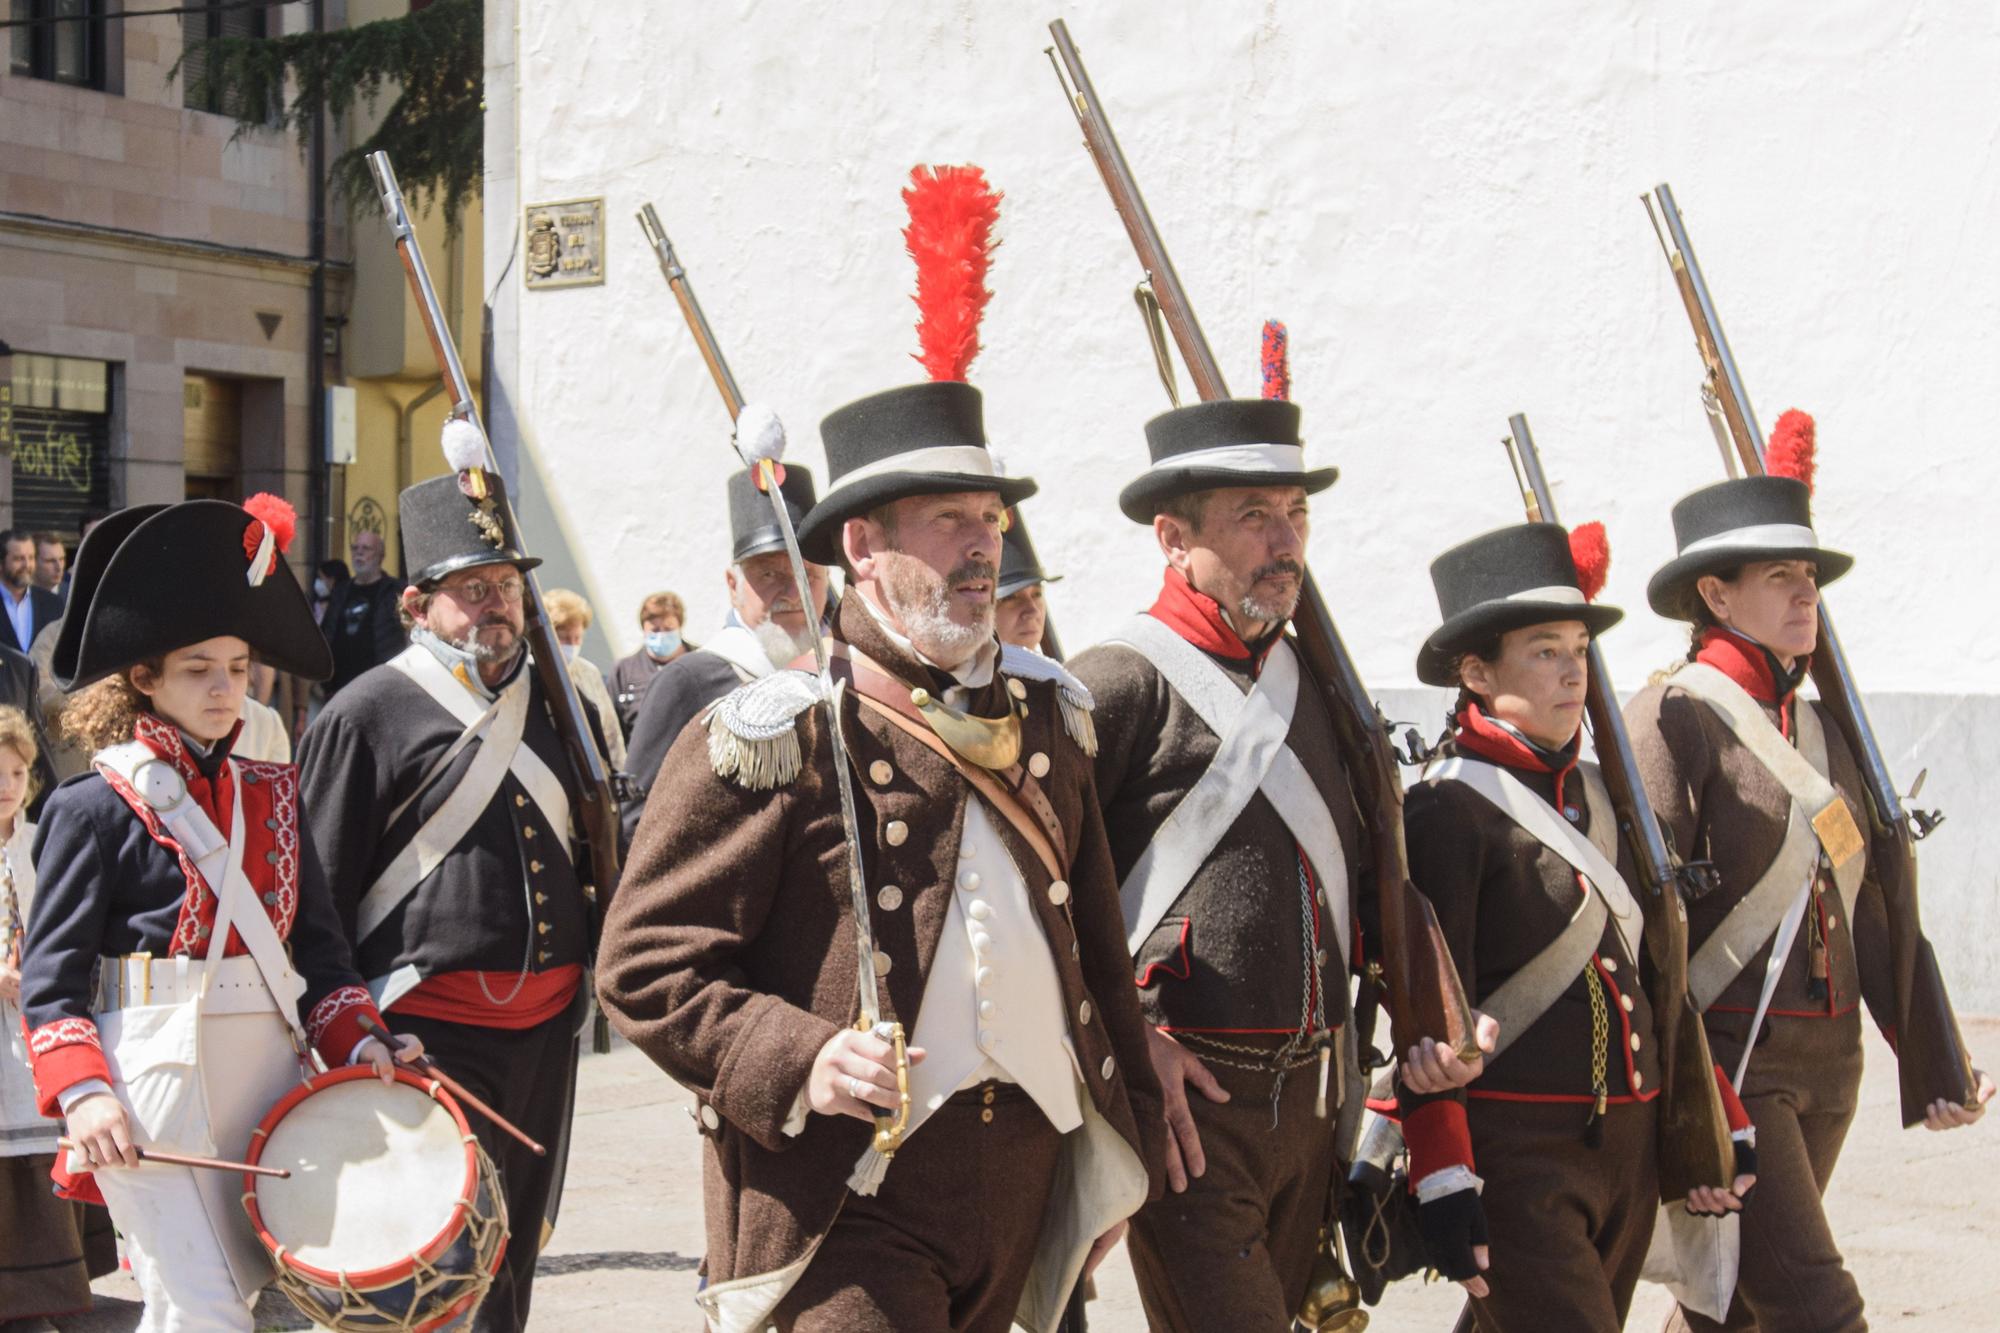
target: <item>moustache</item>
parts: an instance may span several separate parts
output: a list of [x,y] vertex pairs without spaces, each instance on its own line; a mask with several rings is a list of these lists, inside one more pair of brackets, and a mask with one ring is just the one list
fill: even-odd
[[1302,579],[1304,574],[1302,566],[1296,560],[1285,559],[1257,568],[1251,577],[1253,582],[1276,577],[1280,575],[1288,575],[1296,579]]
[[511,619],[501,614],[489,614],[482,617],[478,623],[478,628],[499,627],[513,630],[517,628]]
[[957,566],[945,576],[945,583],[954,586],[963,582],[982,580],[997,583],[997,572],[991,564],[982,560],[972,560]]

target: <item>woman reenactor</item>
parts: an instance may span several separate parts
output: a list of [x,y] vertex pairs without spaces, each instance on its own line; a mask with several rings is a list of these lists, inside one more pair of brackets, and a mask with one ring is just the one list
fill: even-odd
[[242,506],[212,500],[121,510],[96,528],[78,551],[70,607],[54,656],[55,676],[74,694],[63,723],[93,756],[93,769],[66,782],[47,801],[34,852],[41,879],[27,933],[21,990],[40,1111],[63,1118],[73,1147],[54,1172],[66,1195],[108,1204],[145,1299],[144,1329],[251,1329],[250,1302],[272,1271],[240,1205],[240,1174],[140,1162],[139,1148],[242,1160],[257,1120],[302,1076],[309,1049],[329,1066],[367,1059],[388,1078],[391,1058],[360,1021],[380,1018],[355,972],[328,893],[300,852],[295,770],[233,757],[253,651],[281,671],[324,679],[331,663],[306,601],[282,555],[296,520],[285,502],[261,495]]
[[[1625,713],[1650,800],[1684,855],[1713,863],[1720,888],[1689,905],[1690,993],[1703,1014],[1714,1056],[1736,1081],[1755,1127],[1763,1184],[1743,1220],[1736,1296],[1723,1324],[1683,1309],[1693,1328],[1862,1330],[1862,1298],[1829,1230],[1821,1200],[1856,1107],[1862,1064],[1859,1001],[1865,997],[1879,1024],[1895,1014],[1884,899],[1867,863],[1865,788],[1854,755],[1841,732],[1796,695],[1817,642],[1819,589],[1847,572],[1852,557],[1821,547],[1810,523],[1810,492],[1802,480],[1760,475],[1711,485],[1683,499],[1672,509],[1679,554],[1651,578],[1647,597],[1654,611],[1693,627],[1688,661],[1632,699]],[[1934,1131],[1973,1122],[1995,1089],[1981,1072],[1974,1106],[1934,1103],[1924,1123]],[[1824,798],[1793,820],[1795,797],[1777,771],[1801,776],[1793,755],[1805,758]]]
[[[1642,923],[1610,798],[1595,765],[1578,762],[1591,640],[1623,617],[1619,609],[1594,602],[1608,556],[1599,540],[1581,578],[1566,531],[1556,524],[1530,523],[1487,534],[1443,554],[1430,570],[1445,621],[1418,654],[1418,676],[1427,684],[1459,687],[1450,731],[1406,803],[1406,828],[1412,879],[1433,903],[1470,998],[1500,1024],[1500,1043],[1480,1078],[1464,1091],[1426,1097],[1421,1061],[1401,1096],[1421,1225],[1437,1268],[1467,1285],[1478,1327],[1488,1330],[1622,1329],[1659,1208],[1656,1138],[1662,1071],[1653,1008],[1643,981]],[[1696,1189],[1687,1206],[1706,1213],[1733,1210],[1753,1183],[1754,1164],[1740,1151],[1733,1191]],[[1740,1105],[1727,1098],[1733,1129],[1747,1129]]]

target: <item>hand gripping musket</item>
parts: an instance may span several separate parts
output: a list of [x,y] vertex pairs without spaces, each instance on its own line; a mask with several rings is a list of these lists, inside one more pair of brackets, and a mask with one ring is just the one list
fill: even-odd
[[[1824,601],[1819,610],[1819,640],[1810,665],[1819,700],[1859,760],[1868,801],[1871,829],[1870,865],[1881,887],[1887,911],[1895,993],[1895,1023],[1902,1119],[1906,1127],[1924,1119],[1929,1104],[1940,1099],[1966,1107],[1977,1104],[1971,1064],[1930,942],[1924,937],[1919,911],[1916,845],[1943,821],[1937,812],[1908,808],[1894,783]],[[1665,183],[1643,198],[1692,324],[1704,371],[1703,395],[1714,402],[1736,458],[1724,457],[1731,473],[1764,474],[1764,439],[1670,188]]]
[[[1734,1153],[1704,1027],[1687,991],[1687,924],[1683,899],[1701,896],[1712,887],[1712,867],[1683,863],[1670,847],[1649,802],[1600,644],[1593,638],[1588,648],[1586,709],[1599,768],[1615,810],[1619,831],[1636,871],[1654,977],[1650,989],[1664,1021],[1660,1042],[1664,1082],[1659,1139],[1659,1191],[1662,1202],[1684,1197],[1695,1187],[1728,1188],[1734,1179]],[[1511,416],[1506,444],[1529,522],[1559,522],[1550,487],[1525,415]]]
[[[874,939],[863,864],[859,821],[841,715],[842,691],[832,680],[825,637],[815,633],[813,654],[819,678],[819,703],[833,751],[833,765],[843,821],[851,904],[856,936],[858,1009],[857,1030],[871,1033],[892,1045],[899,1103],[893,1112],[875,1115],[874,1151],[884,1159],[893,1157],[908,1126],[910,1101],[906,1035],[901,1024],[881,1019]],[[733,423],[746,403],[668,236],[649,201],[637,216]],[[790,562],[796,589],[810,624],[816,616],[805,564],[788,508],[780,491],[776,459],[753,449],[740,435],[731,441],[743,463],[757,472],[759,486],[771,500]]]
[[[526,599],[526,632],[532,663],[551,702],[555,722],[581,796],[578,814],[587,853],[587,882],[594,887],[598,914],[607,909],[619,875],[619,818],[607,768],[597,746],[545,609],[539,583],[533,571],[523,571]],[[472,391],[437,297],[402,194],[386,152],[370,153],[368,163],[451,404],[451,416],[472,423],[486,443],[486,471],[498,471]],[[484,488],[484,477],[476,468],[470,475],[474,486]]]
[[[1429,900],[1409,881],[1403,837],[1403,786],[1390,743],[1389,726],[1363,683],[1309,570],[1292,621],[1307,673],[1325,699],[1369,828],[1394,1044],[1399,1054],[1430,1036],[1469,1062],[1479,1056],[1470,1008]],[[1048,54],[1144,271],[1146,295],[1139,300],[1152,328],[1155,308],[1180,352],[1201,401],[1228,397],[1228,388],[1063,21],[1050,24],[1055,45]],[[1171,371],[1161,355],[1162,380],[1171,386]]]

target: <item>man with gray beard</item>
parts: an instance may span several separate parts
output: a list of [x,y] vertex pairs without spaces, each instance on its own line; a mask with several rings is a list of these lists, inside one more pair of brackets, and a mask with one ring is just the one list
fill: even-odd
[[[793,573],[772,505],[757,485],[755,473],[747,469],[729,477],[728,494],[732,544],[731,563],[723,575],[732,609],[723,629],[694,652],[682,656],[662,668],[645,695],[627,741],[627,796],[622,809],[625,840],[631,841],[664,758],[688,722],[741,684],[766,677],[811,649],[813,636],[821,631],[828,608],[828,571],[824,565],[807,562],[808,579],[819,615],[808,616],[800,604]],[[786,465],[780,489],[795,528],[803,523],[816,500],[813,476],[804,466]]]
[[[514,1240],[471,1328],[511,1333],[527,1323],[534,1267],[565,1141],[595,910],[573,864],[580,792],[525,640],[525,576],[540,560],[525,554],[497,472],[486,472],[487,495],[473,495],[449,474],[411,487],[399,499],[404,562],[412,581],[400,600],[413,642],[391,660],[364,673],[330,701],[301,740],[299,783],[310,817],[298,854],[318,863],[354,948],[357,967],[393,1030],[417,1033],[446,1070],[551,1152],[540,1158],[480,1117],[471,1126],[499,1170]],[[588,724],[602,724],[586,700]]]

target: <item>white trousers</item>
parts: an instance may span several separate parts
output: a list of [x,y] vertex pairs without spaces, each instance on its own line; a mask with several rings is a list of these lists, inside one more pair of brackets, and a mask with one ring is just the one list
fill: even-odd
[[251,1305],[240,1295],[226,1254],[209,1222],[195,1170],[150,1164],[135,1168],[103,1168],[93,1173],[120,1233],[144,1300],[144,1310],[137,1328],[141,1333],[251,1333],[254,1327]]

